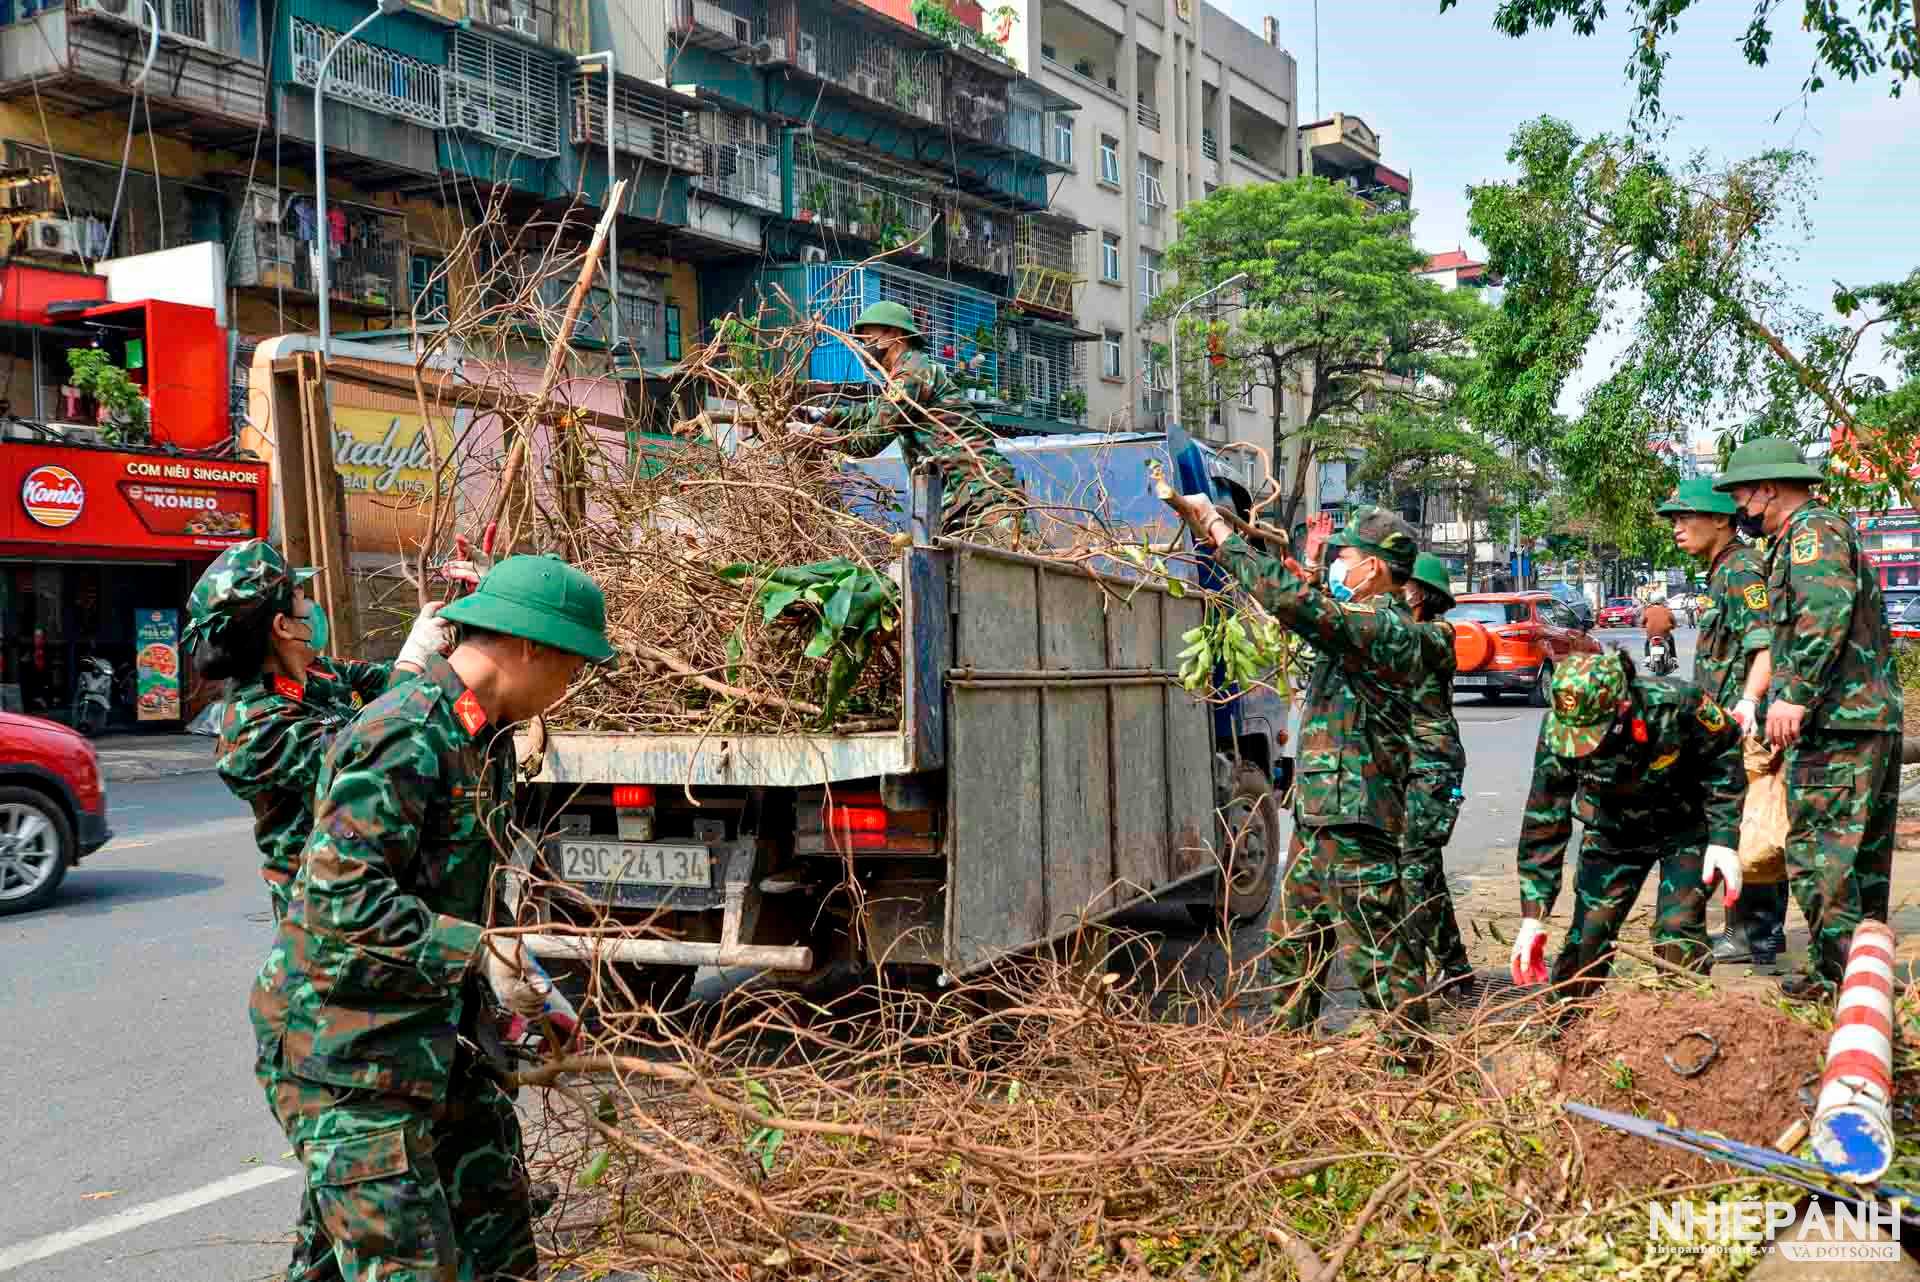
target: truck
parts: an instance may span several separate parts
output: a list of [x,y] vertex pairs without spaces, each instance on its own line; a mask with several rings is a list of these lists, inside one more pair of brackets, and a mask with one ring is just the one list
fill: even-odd
[[[938,537],[928,519],[939,510],[937,477],[907,475],[897,448],[855,466],[905,501],[870,513],[912,534],[892,571],[900,588],[901,710],[898,729],[872,733],[670,734],[557,731],[522,737],[529,781],[520,798],[530,902],[514,903],[534,955],[561,961],[599,957],[661,983],[705,966],[770,971],[775,983],[888,962],[956,979],[1147,901],[1183,901],[1200,918],[1265,914],[1283,863],[1278,806],[1290,780],[1283,681],[1209,700],[1185,690],[1178,675],[1184,633],[1203,622],[1204,598],[1182,586],[1219,587],[1219,567],[1197,556],[1174,570],[1182,585],[1149,582],[1124,560],[1085,566]],[[1185,492],[1203,492],[1247,515],[1250,498],[1231,461],[1195,441],[1145,432],[1011,440],[1002,446],[1036,502],[1094,503],[1108,520],[1178,538],[1178,525],[1148,485],[1147,461],[1157,458]],[[652,927],[613,938],[576,929],[608,918]]]

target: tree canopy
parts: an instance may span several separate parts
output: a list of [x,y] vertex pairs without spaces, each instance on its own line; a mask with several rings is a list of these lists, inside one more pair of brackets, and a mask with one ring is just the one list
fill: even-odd
[[[1889,93],[1898,98],[1906,82],[1920,71],[1920,36],[1916,32],[1916,6],[1903,0],[1802,0],[1800,26],[1816,38],[1816,59],[1803,84],[1804,93],[1818,92],[1832,79],[1856,81],[1863,76],[1890,75]],[[1689,12],[1706,8],[1702,0],[1626,0],[1622,6],[1633,35],[1625,71],[1637,93],[1640,115],[1657,117],[1670,55],[1665,43]],[[1537,28],[1551,28],[1564,19],[1579,36],[1593,36],[1608,17],[1607,0],[1498,0],[1491,20],[1496,31],[1518,38]],[[1768,65],[1782,5],[1776,0],[1757,0],[1739,46],[1745,59],[1754,66]],[[1461,0],[1440,0],[1441,12],[1456,7]]]

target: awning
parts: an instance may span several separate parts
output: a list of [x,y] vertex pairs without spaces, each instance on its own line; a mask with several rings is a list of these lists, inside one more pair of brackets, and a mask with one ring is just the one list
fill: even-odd
[[1072,325],[1036,318],[1027,318],[1021,327],[1032,331],[1037,334],[1065,339],[1072,342],[1090,342],[1102,338],[1100,333],[1081,329]]

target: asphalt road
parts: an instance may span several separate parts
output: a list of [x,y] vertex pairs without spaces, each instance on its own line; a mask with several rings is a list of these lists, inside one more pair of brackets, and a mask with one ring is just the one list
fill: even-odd
[[[253,1282],[282,1269],[299,1186],[297,1170],[253,1080],[245,995],[271,938],[266,893],[257,875],[249,814],[211,774],[113,786],[109,805],[117,838],[71,874],[54,904],[38,913],[0,919],[0,949],[10,962],[0,996],[0,1123],[7,1173],[0,1176],[0,1282],[134,1282],[191,1277],[197,1282]],[[1457,704],[1468,756],[1467,798],[1449,857],[1450,873],[1465,880],[1509,870],[1542,712],[1510,700],[1493,706],[1469,695]],[[1202,973],[1225,969],[1218,943],[1205,943],[1177,909],[1144,922]],[[1234,951],[1243,958],[1261,947],[1257,923],[1236,935]],[[1616,630],[1595,634],[1603,644],[1639,646],[1640,633]],[[1690,670],[1692,632],[1681,631],[1682,672]]]

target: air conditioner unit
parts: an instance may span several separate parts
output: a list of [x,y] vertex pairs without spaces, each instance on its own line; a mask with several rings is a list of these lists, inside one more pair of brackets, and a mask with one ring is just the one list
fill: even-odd
[[817,74],[818,57],[818,37],[811,33],[803,32],[797,36],[797,61],[800,69],[809,74]]
[[803,249],[802,259],[804,263],[824,263],[827,258],[825,248],[818,246],[808,246]]
[[931,98],[921,98],[916,101],[916,113],[923,119],[929,122],[937,121],[936,105]]
[[537,19],[531,12],[522,12],[514,14],[511,23],[511,29],[516,33],[527,38],[537,40],[539,36]]
[[317,59],[306,56],[297,57],[294,63],[294,76],[301,83],[311,85],[318,82],[320,65]]
[[875,75],[862,71],[854,72],[853,78],[855,91],[863,96],[877,100],[883,98],[879,80]]
[[674,167],[697,174],[703,172],[703,160],[701,149],[694,143],[682,140],[675,140],[669,146],[668,163]]
[[135,5],[135,0],[82,0],[78,7],[83,12],[94,13],[128,22],[137,21]]
[[76,223],[65,219],[41,219],[32,223],[30,247],[33,252],[52,255],[77,256],[81,254],[81,238],[80,229]]
[[492,110],[472,102],[463,102],[458,105],[457,119],[459,127],[470,131],[488,134],[496,132],[498,124],[496,113]]
[[766,50],[765,59],[771,62],[785,62],[787,57],[786,42],[784,35],[776,35],[765,38],[761,43]]

